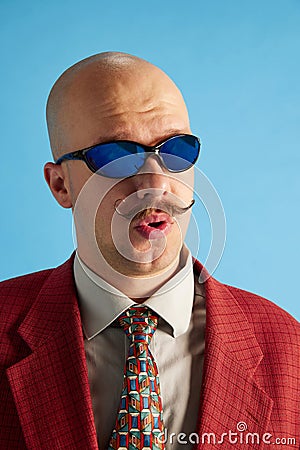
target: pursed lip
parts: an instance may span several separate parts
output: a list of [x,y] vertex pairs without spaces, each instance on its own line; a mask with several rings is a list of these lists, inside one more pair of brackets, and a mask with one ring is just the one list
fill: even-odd
[[166,235],[171,231],[172,226],[174,222],[172,217],[168,214],[163,212],[153,212],[155,213],[150,213],[145,217],[141,219],[136,221],[134,225],[134,229],[140,234],[147,239],[151,238],[152,239],[156,239],[161,238]]

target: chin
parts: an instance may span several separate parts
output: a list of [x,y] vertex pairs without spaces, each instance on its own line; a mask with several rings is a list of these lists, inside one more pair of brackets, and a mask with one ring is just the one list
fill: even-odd
[[128,239],[119,239],[117,248],[112,241],[106,243],[100,236],[96,234],[98,247],[102,255],[111,268],[117,272],[126,276],[137,277],[149,277],[157,275],[169,269],[177,260],[182,246],[182,242],[180,230],[176,229],[167,236],[165,236],[161,239],[154,239],[150,241],[135,234]]
[[[102,255],[111,268],[113,270],[123,275],[131,277],[149,277],[157,275],[167,270],[176,260],[180,251],[174,252],[174,247],[171,249],[165,248],[162,254],[156,258],[152,258],[149,262],[146,257],[144,261],[142,252],[136,254],[129,258],[124,257],[114,248],[109,251],[102,251]],[[137,259],[137,255],[139,255]]]
[[133,263],[132,261],[124,260],[123,264],[118,265],[118,267],[114,267],[114,269],[126,276],[131,277],[143,277],[147,278],[153,276],[159,275],[168,269],[172,264],[174,260],[169,261],[164,258],[158,258],[158,259],[149,263]]

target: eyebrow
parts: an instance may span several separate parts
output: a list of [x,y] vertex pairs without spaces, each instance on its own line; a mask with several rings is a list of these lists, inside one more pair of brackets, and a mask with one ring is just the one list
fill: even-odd
[[[118,132],[109,138],[105,139],[103,139],[103,135],[90,146],[92,146],[103,143],[107,143],[113,141],[127,141],[138,142],[129,138],[130,137],[124,137],[124,133],[122,132]],[[184,131],[174,128],[175,129],[171,128],[165,131],[164,132],[164,136],[160,138],[157,142],[158,143],[168,139],[177,135],[186,134],[188,134],[192,132],[189,130]]]

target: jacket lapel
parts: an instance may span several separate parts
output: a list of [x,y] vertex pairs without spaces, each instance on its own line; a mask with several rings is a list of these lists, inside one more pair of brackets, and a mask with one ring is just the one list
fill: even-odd
[[[205,350],[200,408],[197,429],[200,441],[196,449],[212,448],[207,442],[216,443],[215,448],[242,449],[246,447],[250,449],[262,449],[262,442],[257,446],[257,437],[250,438],[247,444],[241,441],[249,433],[258,433],[260,441],[264,433],[268,433],[268,428],[273,402],[255,379],[255,371],[263,358],[263,354],[254,334],[253,330],[237,301],[226,286],[220,283],[211,277],[207,279],[205,270],[199,263],[195,261],[195,270],[205,276],[206,317]],[[231,429],[231,438],[228,437]]]
[[98,449],[89,389],[80,316],[77,302],[72,269],[73,258],[68,262],[51,272],[36,300],[19,329],[19,333],[33,351],[29,356],[7,369],[7,374],[14,397],[25,439],[28,448],[56,449],[69,448],[84,448],[88,450],[94,450]]

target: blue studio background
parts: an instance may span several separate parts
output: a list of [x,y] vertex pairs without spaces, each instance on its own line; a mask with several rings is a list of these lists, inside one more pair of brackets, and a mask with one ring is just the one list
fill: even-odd
[[[227,237],[225,250],[214,276],[221,281],[255,292],[270,299],[300,319],[300,309],[298,289],[299,271],[299,228],[300,94],[300,2],[296,0],[254,0],[250,1],[230,0],[159,1],[141,2],[137,0],[106,2],[99,0],[85,1],[68,0],[47,2],[12,0],[2,0],[0,4],[1,76],[1,187],[2,191],[0,236],[1,242],[0,275],[2,279],[58,265],[70,256],[73,248],[71,213],[56,204],[43,179],[42,166],[51,157],[45,122],[45,102],[52,84],[66,68],[83,58],[102,51],[115,50],[131,53],[149,60],[167,72],[182,90],[189,109],[193,132],[201,137],[203,150],[197,166],[210,178],[222,201],[227,221]],[[200,231],[202,248],[198,256],[204,262],[209,239],[199,205],[194,209]]]

